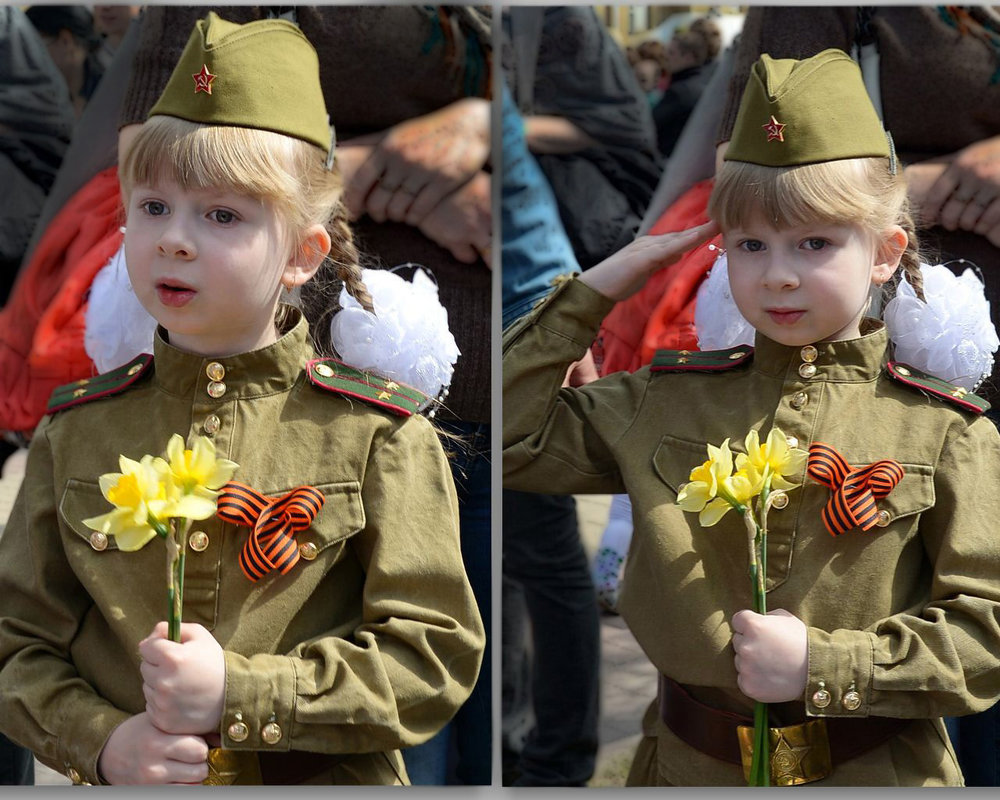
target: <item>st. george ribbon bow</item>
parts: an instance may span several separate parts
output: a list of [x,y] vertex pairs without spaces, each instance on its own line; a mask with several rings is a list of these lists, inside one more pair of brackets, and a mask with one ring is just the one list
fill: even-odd
[[815,480],[829,487],[832,491],[831,498],[823,510],[822,517],[825,527],[832,535],[837,536],[855,527],[867,530],[877,524],[878,514],[876,500],[886,496],[902,479],[904,471],[899,463],[891,459],[881,460],[867,466],[853,469],[836,449],[828,445],[816,442],[810,446],[806,473]]
[[294,537],[295,533],[308,528],[325,502],[325,496],[312,486],[299,487],[278,498],[267,497],[248,486],[231,480],[221,488],[217,506],[219,519],[252,528],[238,560],[242,571],[249,580],[256,581],[272,570],[278,570],[284,575],[299,561],[299,549]]

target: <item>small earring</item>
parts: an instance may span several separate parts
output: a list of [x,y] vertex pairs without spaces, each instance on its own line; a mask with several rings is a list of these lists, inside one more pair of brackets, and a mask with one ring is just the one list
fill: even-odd
[[125,226],[121,226],[119,229],[119,231],[121,234],[125,234],[126,232],[126,228]]

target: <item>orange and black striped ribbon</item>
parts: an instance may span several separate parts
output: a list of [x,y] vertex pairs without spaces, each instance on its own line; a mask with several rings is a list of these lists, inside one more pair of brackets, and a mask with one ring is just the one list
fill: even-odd
[[244,574],[250,581],[257,581],[271,570],[278,570],[284,575],[299,561],[299,551],[293,535],[308,528],[325,502],[325,496],[312,486],[299,487],[279,498],[268,497],[241,483],[231,481],[222,487],[217,505],[217,516],[222,520],[251,528],[251,533],[240,554],[239,563]]
[[899,463],[891,459],[881,460],[870,465],[853,469],[836,449],[828,445],[816,442],[810,446],[807,467],[808,476],[832,489],[833,494],[822,513],[824,525],[832,535],[837,536],[855,527],[868,530],[875,525],[878,517],[877,500],[887,495],[902,479],[904,471]]

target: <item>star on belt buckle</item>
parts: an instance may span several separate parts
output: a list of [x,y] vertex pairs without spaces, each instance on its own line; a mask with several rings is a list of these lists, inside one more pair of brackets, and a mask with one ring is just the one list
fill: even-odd
[[[823,779],[832,774],[832,763],[825,719],[819,718],[795,725],[769,729],[771,786],[788,786],[801,785]],[[739,740],[744,777],[749,780],[753,751],[753,726],[738,726],[737,733]]]

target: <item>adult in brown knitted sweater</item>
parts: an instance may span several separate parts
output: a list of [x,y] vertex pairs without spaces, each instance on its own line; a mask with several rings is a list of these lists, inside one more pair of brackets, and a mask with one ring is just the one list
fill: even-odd
[[[831,46],[851,53],[852,45],[866,33],[874,37],[880,54],[879,73],[884,124],[893,137],[899,158],[905,166],[910,198],[925,260],[942,261],[963,258],[976,264],[983,274],[995,324],[1000,323],[1000,16],[989,7],[950,7],[882,6],[872,9],[867,27],[859,22],[858,7],[757,7],[749,9],[736,54],[728,101],[719,130],[718,142],[728,141],[751,65],[764,51],[775,58],[804,58]],[[999,364],[978,391],[996,407],[1000,406],[1000,368]]]

